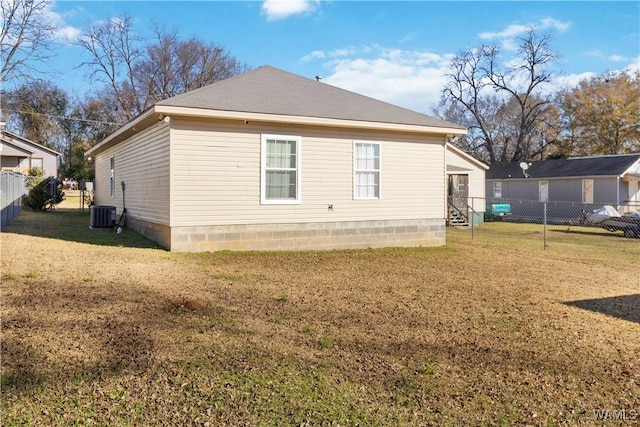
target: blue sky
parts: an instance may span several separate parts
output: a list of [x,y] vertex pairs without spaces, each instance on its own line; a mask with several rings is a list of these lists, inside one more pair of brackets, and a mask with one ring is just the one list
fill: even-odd
[[183,38],[196,37],[204,41],[223,45],[235,57],[252,67],[266,64],[310,78],[321,74],[324,82],[428,114],[437,101],[444,82],[443,74],[452,55],[483,43],[500,45],[508,54],[526,27],[535,26],[539,31],[552,33],[552,46],[561,56],[554,69],[558,76],[555,83],[559,88],[573,85],[580,79],[609,71],[640,68],[640,1],[607,2],[579,1],[496,2],[368,1],[267,0],[254,1],[57,1],[49,12],[60,29],[56,59],[49,64],[58,77],[50,79],[73,95],[82,96],[90,87],[82,70],[73,69],[81,62],[83,51],[69,43],[91,25],[126,13],[134,18],[134,31],[149,35],[154,22],[176,29]]

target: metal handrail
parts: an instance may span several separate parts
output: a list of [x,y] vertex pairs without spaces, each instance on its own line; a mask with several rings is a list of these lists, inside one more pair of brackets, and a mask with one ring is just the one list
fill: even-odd
[[455,210],[463,217],[468,221],[469,219],[469,211],[471,211],[471,214],[478,214],[478,213],[467,201],[462,198],[459,199],[464,203],[466,207],[468,212],[466,214],[459,209],[458,207],[453,204],[453,196],[448,196],[448,206],[454,209]]

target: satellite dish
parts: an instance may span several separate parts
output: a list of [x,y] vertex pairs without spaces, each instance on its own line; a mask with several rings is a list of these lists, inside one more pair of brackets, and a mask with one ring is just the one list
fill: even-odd
[[525,162],[521,162],[519,165],[523,171],[526,171],[529,167],[529,165]]

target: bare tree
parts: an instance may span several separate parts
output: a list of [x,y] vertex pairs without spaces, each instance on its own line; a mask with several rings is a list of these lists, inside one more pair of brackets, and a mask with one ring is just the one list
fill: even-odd
[[50,57],[50,43],[55,27],[47,17],[47,10],[52,0],[0,0],[0,9],[3,21],[0,31],[0,45],[1,49],[0,62],[0,82],[4,83],[13,79],[27,78],[41,71],[39,67]]
[[557,58],[557,54],[549,47],[550,35],[537,36],[534,29],[530,29],[520,41],[516,60],[503,64],[500,50],[495,46],[484,46],[461,53],[452,60],[441,102],[436,112],[444,118],[451,119],[456,115],[469,127],[469,135],[463,139],[463,148],[483,160],[492,162],[529,160],[545,151],[548,144],[555,144],[558,132],[555,122],[557,115],[550,99],[550,95],[545,93],[545,84],[551,81],[552,75],[548,68]]
[[91,59],[81,64],[90,70],[89,74],[90,80],[104,83],[110,90],[116,101],[123,122],[131,119],[143,111],[147,106],[138,94],[133,71],[136,62],[140,56],[141,52],[138,46],[141,38],[132,32],[132,18],[126,15],[119,18],[115,18],[93,27],[79,38],[77,44],[87,50],[90,54]]
[[214,44],[207,44],[200,40],[194,38],[184,41],[180,40],[176,30],[168,31],[156,25],[154,29],[156,38],[154,42],[146,46],[146,53],[138,63],[135,69],[136,80],[140,88],[146,88],[148,100],[152,103],[201,87],[246,71],[248,67],[238,62],[224,47]]
[[154,27],[155,41],[146,44],[142,43],[142,38],[132,30],[132,19],[128,16],[123,16],[92,28],[80,38],[78,44],[89,52],[91,59],[81,65],[89,69],[89,77],[106,84],[116,100],[123,121],[130,120],[158,101],[200,87],[245,71],[247,67],[240,63],[223,48],[213,44],[208,44],[193,38],[186,41],[181,41],[176,30],[167,31],[157,25]]

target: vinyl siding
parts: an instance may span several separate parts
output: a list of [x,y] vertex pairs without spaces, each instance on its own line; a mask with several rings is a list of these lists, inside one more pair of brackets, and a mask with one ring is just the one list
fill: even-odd
[[[549,201],[574,202],[582,202],[582,178],[550,178],[546,179],[540,179],[549,183]],[[529,179],[506,180],[502,180],[502,195],[503,199],[530,200],[538,201],[538,187],[539,179],[527,178]],[[592,177],[594,187],[593,204],[617,204],[621,202],[616,201],[617,185],[617,180],[614,178],[604,178]],[[492,183],[501,180],[487,180],[486,185],[487,194],[492,198]]]
[[[285,223],[325,222],[430,218],[443,218],[444,206],[444,150],[442,142],[436,138],[426,141],[424,135],[397,135],[386,133],[306,127],[292,127],[264,124],[245,124],[239,121],[208,121],[193,119],[172,118],[171,226],[221,225],[226,224]],[[281,135],[301,136],[301,203],[296,205],[260,205],[260,139],[262,133]],[[381,200],[353,200],[353,140],[379,142],[381,146]]]
[[[614,205],[623,203],[629,191],[625,189],[617,190],[618,184],[618,180],[614,178],[610,178],[608,179],[594,179],[594,203],[608,204],[612,204]],[[618,196],[620,200],[616,200]]]
[[[96,155],[96,176],[95,189],[96,203],[102,205],[117,206],[118,216],[123,210],[123,195],[121,182],[125,182],[125,201],[128,217],[134,218],[155,223],[168,225],[170,216],[169,207],[169,124],[159,123],[144,130],[125,141]],[[110,158],[115,159],[115,198],[110,197]]]
[[[458,156],[455,152],[447,150],[446,154],[447,174],[468,174],[469,178],[469,206],[473,205],[475,211],[480,212],[485,212],[485,170],[480,168],[462,157]],[[492,195],[492,191],[488,194]]]

